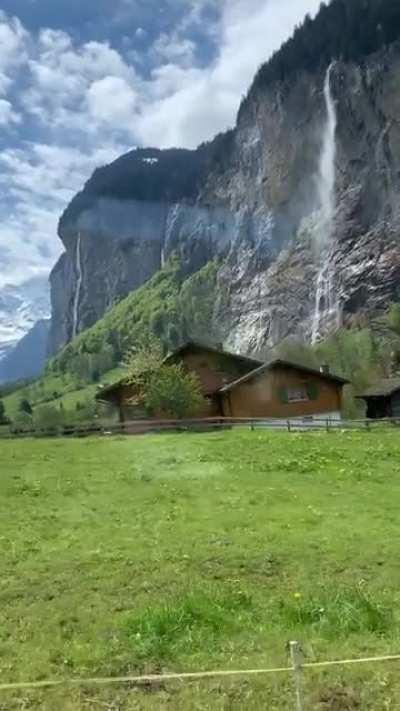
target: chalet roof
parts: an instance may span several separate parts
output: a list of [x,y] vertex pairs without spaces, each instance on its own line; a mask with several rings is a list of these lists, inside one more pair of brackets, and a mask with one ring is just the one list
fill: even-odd
[[[235,354],[214,346],[210,346],[200,342],[192,341],[188,341],[172,352],[168,354],[164,360],[165,364],[177,357],[182,355],[189,350],[203,350],[225,356],[236,360],[249,367],[249,369],[256,369],[261,365],[261,361],[255,359],[248,356]],[[102,400],[105,395],[109,395],[120,388],[128,384],[128,378],[123,378],[112,384],[99,388],[99,390],[96,394],[96,399]]]
[[178,356],[182,356],[186,352],[192,350],[203,350],[220,355],[222,355],[238,361],[253,368],[253,369],[263,364],[262,361],[251,357],[230,352],[216,346],[212,346],[196,341],[189,341],[184,344],[166,356],[165,361],[166,362],[173,359]]
[[382,379],[378,381],[370,387],[363,393],[357,396],[360,399],[365,399],[377,397],[389,397],[395,393],[396,391],[400,390],[400,377],[392,378]]
[[284,367],[299,370],[305,373],[318,376],[323,379],[342,385],[348,384],[348,380],[334,374],[322,372],[320,370],[305,366],[295,362],[281,359],[276,359],[262,365],[249,373],[233,382],[222,387],[219,392],[222,393],[229,392],[241,384],[249,381],[263,373],[269,370],[272,370],[277,367]]

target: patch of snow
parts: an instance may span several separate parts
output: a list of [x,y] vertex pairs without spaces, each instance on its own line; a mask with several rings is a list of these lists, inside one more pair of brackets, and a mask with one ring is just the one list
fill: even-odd
[[12,349],[33,327],[38,320],[50,318],[50,299],[48,277],[33,277],[20,285],[7,284],[0,289],[0,360],[6,356]]

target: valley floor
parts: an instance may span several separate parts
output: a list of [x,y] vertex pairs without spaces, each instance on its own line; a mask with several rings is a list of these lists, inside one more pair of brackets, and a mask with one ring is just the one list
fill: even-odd
[[[395,653],[400,651],[400,568],[398,564],[398,515],[400,500],[400,436],[396,429],[377,432],[326,433],[234,432],[77,440],[1,441],[0,446],[0,549],[2,565],[0,584],[0,682],[193,670],[287,666],[286,644],[289,639],[300,639],[308,661]],[[169,683],[143,689],[122,687],[0,692],[0,709],[82,710],[87,709],[255,709],[284,710],[296,707],[290,675],[185,683]],[[306,708],[321,711],[400,709],[400,662],[309,671],[305,676]]]

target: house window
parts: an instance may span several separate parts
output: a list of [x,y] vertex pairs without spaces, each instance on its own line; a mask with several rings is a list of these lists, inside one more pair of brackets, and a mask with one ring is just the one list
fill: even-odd
[[287,389],[287,397],[288,403],[303,402],[309,400],[309,396],[307,390],[306,384],[301,384],[301,385],[289,387]]

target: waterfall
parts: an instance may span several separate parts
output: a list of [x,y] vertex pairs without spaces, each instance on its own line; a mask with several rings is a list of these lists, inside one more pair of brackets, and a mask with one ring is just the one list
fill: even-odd
[[333,321],[339,326],[340,320],[339,306],[335,294],[333,286],[333,270],[329,255],[319,270],[317,281],[314,313],[312,325],[312,335],[311,339],[313,345],[318,342],[320,335],[320,330],[322,318],[330,323]]
[[76,257],[75,264],[76,274],[77,278],[75,291],[74,295],[73,310],[73,317],[72,338],[75,338],[78,332],[78,313],[82,282],[81,254],[81,234],[79,231],[76,244]]
[[322,319],[335,317],[338,323],[340,319],[339,305],[335,297],[333,281],[334,273],[330,251],[326,253],[332,236],[336,203],[335,198],[336,160],[336,139],[337,117],[335,101],[332,94],[331,79],[332,69],[336,63],[332,62],[327,71],[324,84],[324,95],[327,117],[324,132],[318,174],[318,190],[320,213],[316,235],[320,262],[320,266],[317,278],[315,302],[311,338],[314,345],[320,337]]
[[318,185],[321,213],[321,242],[325,244],[332,234],[335,209],[336,147],[336,138],[337,118],[336,107],[331,88],[331,74],[336,62],[332,62],[329,67],[326,74],[324,86],[324,95],[327,117],[323,138],[322,148],[319,165],[319,178]]

